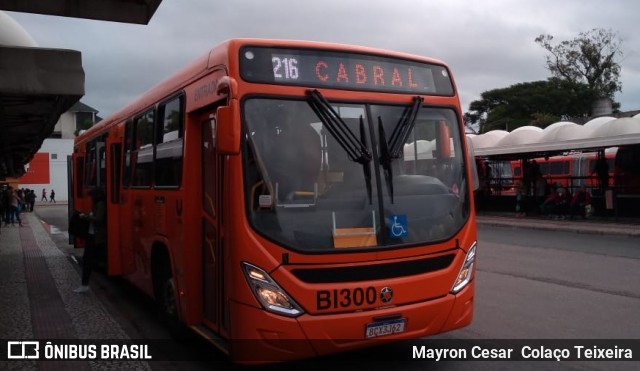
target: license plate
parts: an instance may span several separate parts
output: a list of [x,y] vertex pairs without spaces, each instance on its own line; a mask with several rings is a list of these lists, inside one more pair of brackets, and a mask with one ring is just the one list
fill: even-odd
[[394,320],[380,322],[376,322],[367,324],[365,334],[365,338],[370,338],[389,335],[404,332],[406,319],[398,319]]

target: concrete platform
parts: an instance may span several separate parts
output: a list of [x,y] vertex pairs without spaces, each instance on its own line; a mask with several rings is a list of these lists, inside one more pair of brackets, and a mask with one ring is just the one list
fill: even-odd
[[[129,340],[128,336],[94,293],[77,294],[72,291],[80,285],[80,270],[68,254],[63,253],[56,245],[42,223],[34,213],[22,213],[23,227],[3,225],[0,229],[0,324],[1,340],[21,340],[100,339]],[[130,362],[59,361],[6,361],[7,351],[6,341],[2,341],[0,352],[0,369],[5,370],[151,370],[149,363],[140,361]]]

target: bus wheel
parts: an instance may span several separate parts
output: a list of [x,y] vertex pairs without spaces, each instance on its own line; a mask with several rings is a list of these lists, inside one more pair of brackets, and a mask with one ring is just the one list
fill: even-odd
[[166,325],[172,337],[177,340],[187,339],[186,328],[180,323],[178,313],[178,305],[176,297],[176,290],[173,278],[165,274],[165,278],[161,281],[159,289],[159,295],[157,299],[158,311],[159,320]]
[[160,309],[163,320],[170,321],[177,321],[177,317],[178,310],[177,305],[175,285],[173,279],[170,277],[163,281],[162,284],[160,302]]

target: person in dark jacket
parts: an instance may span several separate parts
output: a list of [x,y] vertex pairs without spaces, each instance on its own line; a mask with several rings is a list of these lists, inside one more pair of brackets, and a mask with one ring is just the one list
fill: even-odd
[[20,208],[21,198],[13,187],[9,186],[7,190],[7,203],[9,208],[9,212],[5,221],[5,226],[7,226],[10,221],[12,225],[15,225],[16,219],[20,227],[22,223],[20,216]]
[[34,207],[36,200],[36,195],[34,190],[28,190],[27,193],[26,199],[27,209],[29,212],[33,212],[34,211]]
[[586,186],[582,185],[574,194],[572,198],[570,207],[571,213],[571,219],[575,219],[575,215],[581,215],[583,219],[588,216],[586,211],[587,205],[591,205],[591,197],[590,193],[586,190]]
[[95,188],[89,192],[92,199],[92,211],[88,214],[80,214],[80,217],[89,220],[90,224],[82,261],[82,277],[81,286],[73,291],[77,293],[84,293],[89,291],[89,280],[96,263],[97,256],[99,256],[99,251],[106,248],[106,205],[104,192],[100,188]]
[[557,185],[553,185],[549,194],[540,206],[540,210],[542,215],[549,216],[557,211],[557,207],[562,202],[561,197],[557,189]]

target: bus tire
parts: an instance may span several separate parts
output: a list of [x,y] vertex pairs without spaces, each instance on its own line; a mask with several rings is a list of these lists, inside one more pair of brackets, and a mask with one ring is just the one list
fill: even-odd
[[158,304],[158,312],[160,321],[166,325],[171,335],[174,339],[180,340],[185,339],[185,328],[179,320],[178,311],[178,304],[176,298],[176,291],[174,281],[171,277],[163,281],[162,290]]
[[175,285],[171,272],[170,263],[163,257],[160,262],[155,262],[153,274],[154,292],[158,313],[158,318],[163,322],[168,322],[171,320],[177,320],[177,303]]
[[174,280],[171,271],[171,267],[166,250],[163,249],[159,259],[154,262],[153,279],[157,311],[159,321],[167,326],[171,335],[178,340],[184,338],[184,331],[179,319],[178,309],[177,292]]
[[177,312],[177,306],[176,293],[174,281],[172,277],[168,277],[163,280],[161,284],[161,292],[159,300],[160,311],[161,317],[164,322],[177,321],[178,317]]

